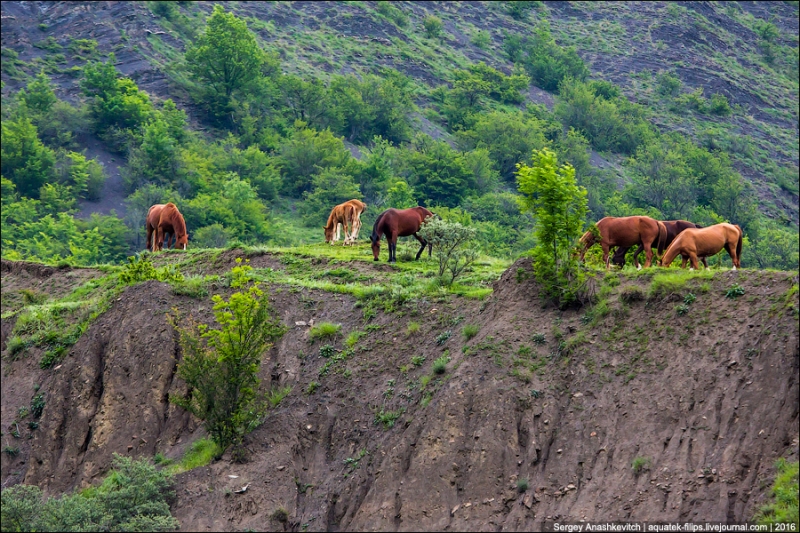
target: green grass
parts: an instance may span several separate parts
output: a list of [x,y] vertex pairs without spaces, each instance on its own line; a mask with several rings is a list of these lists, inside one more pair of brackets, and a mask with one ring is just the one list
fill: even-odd
[[462,333],[465,341],[468,341],[475,337],[479,331],[479,327],[476,325],[469,324],[464,326]]
[[377,412],[376,412],[374,421],[376,425],[381,424],[386,429],[393,427],[396,421],[403,413],[405,409],[394,410],[396,411],[387,410],[383,407]]
[[349,333],[345,341],[346,346],[353,349],[360,339],[362,337],[366,335],[366,332],[356,330]]
[[638,474],[649,467],[650,463],[650,459],[646,457],[636,457],[632,462],[632,468],[635,474]]
[[407,335],[411,335],[418,332],[420,328],[420,324],[417,322],[412,321],[408,323],[407,330]]
[[189,449],[181,460],[176,463],[169,465],[166,469],[167,473],[174,475],[200,467],[208,465],[212,460],[221,455],[221,451],[218,445],[214,441],[209,438],[202,438],[192,443]]
[[754,518],[757,523],[769,525],[777,524],[794,525],[793,529],[785,529],[789,531],[800,531],[800,520],[798,512],[798,476],[800,462],[787,462],[783,457],[775,463],[777,474],[771,490],[771,495],[774,501],[760,508]]
[[271,389],[267,395],[267,400],[271,408],[274,408],[278,406],[284,398],[290,394],[293,388],[292,386],[288,385],[281,388],[275,388]]
[[668,296],[672,294],[679,294],[684,292],[687,288],[687,284],[692,280],[711,280],[714,276],[714,272],[707,270],[690,271],[690,270],[675,269],[674,271],[659,273],[655,274],[652,279],[648,296],[650,299],[654,298]]
[[440,375],[445,373],[448,362],[450,361],[450,357],[447,355],[443,355],[435,360],[433,364],[432,371],[433,369],[434,374]]
[[315,325],[310,329],[309,335],[312,340],[335,338],[339,333],[341,329],[341,324],[335,324],[328,322],[322,322]]

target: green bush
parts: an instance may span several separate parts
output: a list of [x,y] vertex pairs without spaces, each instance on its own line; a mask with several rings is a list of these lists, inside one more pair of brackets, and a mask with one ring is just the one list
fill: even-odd
[[451,359],[448,355],[444,355],[434,360],[432,369],[435,374],[440,375],[445,373],[446,369],[447,363],[449,363]]
[[736,284],[726,290],[725,294],[726,298],[735,299],[745,294],[745,289],[738,284]]
[[450,223],[442,219],[429,218],[417,233],[432,246],[433,253],[438,263],[438,275],[449,287],[478,257],[478,252],[474,243],[476,233],[475,229],[463,226],[459,223]]
[[718,94],[713,94],[710,99],[709,110],[712,114],[722,116],[726,116],[731,115],[732,111],[727,99],[724,95]]
[[427,37],[432,38],[437,38],[441,37],[443,26],[442,20],[433,15],[427,15],[423,21],[423,26]]
[[169,475],[161,472],[147,459],[135,460],[114,453],[113,469],[105,478],[100,486],[90,488],[80,493],[67,494],[59,498],[45,498],[38,486],[18,485],[2,490],[2,531],[172,531],[178,528],[178,522],[171,515],[168,501],[175,496]]
[[639,475],[638,474],[649,467],[650,463],[650,459],[645,457],[636,457],[632,462],[632,468],[635,474]]
[[258,284],[252,284],[247,291],[234,292],[227,301],[218,295],[213,296],[213,311],[221,329],[212,329],[189,318],[187,326],[179,326],[180,316],[170,315],[170,321],[179,334],[184,355],[176,373],[190,386],[186,397],[170,397],[170,401],[189,411],[203,421],[208,433],[223,451],[230,445],[239,445],[244,436],[260,423],[265,410],[265,403],[258,396],[258,372],[262,357],[276,339],[280,338],[286,329],[275,316],[265,294],[258,288]]
[[656,79],[659,94],[670,96],[675,96],[680,93],[681,83],[679,78],[670,72],[660,72]]
[[479,332],[479,328],[477,325],[473,325],[465,325],[462,331],[465,341],[471,340]]

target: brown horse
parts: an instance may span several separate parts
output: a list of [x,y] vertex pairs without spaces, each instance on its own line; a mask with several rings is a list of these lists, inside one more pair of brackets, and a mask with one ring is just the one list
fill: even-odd
[[[173,244],[173,248],[177,248],[180,244],[183,250],[186,250],[188,241],[188,235],[184,218],[174,203],[167,203],[161,211],[159,219],[157,237],[159,248],[163,240],[165,234],[170,233],[174,239]],[[168,239],[167,244],[167,249],[171,245]]]
[[[666,241],[664,247],[667,248],[680,233],[686,229],[702,228],[704,226],[683,220],[676,220],[672,221],[662,221],[666,229],[667,233]],[[630,247],[618,247],[613,256],[612,263],[624,268],[625,262],[625,256]],[[637,260],[644,248],[640,241],[638,248],[634,254]],[[706,267],[708,267],[705,256],[701,259]]]
[[416,260],[418,260],[426,245],[429,247],[429,257],[432,251],[432,245],[417,234],[426,218],[434,216],[432,212],[421,206],[399,210],[392,207],[379,215],[373,227],[373,231],[371,235],[372,249],[375,261],[379,261],[380,240],[382,235],[386,235],[389,249],[389,262],[396,262],[396,246],[397,238],[412,235],[421,243],[421,247],[416,255]]
[[[629,217],[605,217],[596,223],[600,237],[599,241],[603,250],[603,260],[608,270],[609,266],[609,251],[611,247],[622,246],[630,247],[639,243],[644,245],[646,256],[645,267],[650,267],[652,262],[652,245],[656,242],[659,256],[664,249],[664,244],[666,237],[666,228],[663,223],[646,216],[633,216]],[[586,251],[598,241],[593,231],[587,231],[580,239],[582,246],[580,253],[580,261],[584,260]],[[641,268],[637,258],[633,257],[637,269]]]
[[155,204],[149,208],[146,220],[146,230],[147,236],[146,249],[149,251],[154,251],[161,250],[163,245],[163,238],[161,242],[156,242],[156,238],[158,231],[158,227],[160,216],[165,204]]
[[731,257],[734,270],[740,267],[743,233],[739,226],[726,223],[721,223],[706,228],[696,229],[688,229],[679,234],[665,252],[660,263],[661,266],[668,267],[678,255],[682,256],[681,268],[685,267],[687,260],[691,261],[691,269],[699,269],[698,259],[715,255],[725,248]]
[[[356,199],[354,199],[338,205],[333,208],[329,216],[326,226],[324,226],[325,234],[325,241],[332,245],[339,240],[341,227],[344,227],[345,240],[343,244],[354,243],[357,239],[361,225],[360,216],[366,209],[366,204]],[[348,232],[348,226],[351,228]]]

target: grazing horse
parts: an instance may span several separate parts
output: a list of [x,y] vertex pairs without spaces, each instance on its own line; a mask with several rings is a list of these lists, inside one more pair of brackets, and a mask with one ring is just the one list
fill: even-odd
[[[663,221],[667,232],[666,241],[664,247],[666,249],[680,233],[686,229],[701,228],[704,226],[683,220],[675,220],[673,221]],[[630,247],[618,247],[613,256],[612,263],[624,268],[625,262],[625,256]],[[644,248],[640,242],[638,248],[634,254],[637,260]],[[702,260],[707,269],[708,267],[707,262],[704,256]]]
[[[326,226],[324,226],[325,234],[325,241],[332,245],[339,240],[341,227],[344,227],[345,240],[343,244],[354,243],[357,239],[361,225],[360,216],[366,209],[366,204],[356,199],[354,199],[338,205],[333,208],[329,216]],[[347,230],[349,225],[350,231]]]
[[[157,238],[159,245],[159,249],[166,233],[170,233],[174,239],[173,244],[173,248],[177,248],[180,244],[183,250],[186,250],[188,241],[188,235],[184,218],[174,203],[167,203],[161,211],[158,225]],[[167,244],[167,248],[169,248],[170,243],[168,239]]]
[[687,260],[691,261],[691,269],[699,269],[698,259],[715,255],[725,248],[731,257],[734,270],[740,267],[743,233],[739,226],[726,223],[721,223],[706,228],[694,229],[688,229],[679,234],[665,252],[660,263],[661,266],[668,267],[678,255],[682,256],[681,268],[685,267]]
[[396,246],[397,238],[412,235],[422,244],[416,256],[417,261],[427,244],[430,257],[433,246],[417,234],[427,217],[435,216],[432,212],[421,206],[398,210],[393,208],[388,209],[379,215],[373,227],[373,231],[371,235],[372,249],[375,261],[379,261],[380,240],[382,235],[386,235],[389,249],[389,262],[396,262]]
[[147,236],[146,249],[151,252],[154,251],[161,250],[163,246],[163,238],[161,242],[156,242],[157,238],[158,226],[161,213],[166,204],[155,204],[149,208],[146,220],[146,230]]
[[[657,243],[657,248],[659,256],[664,249],[666,237],[666,228],[663,223],[646,216],[631,216],[629,217],[605,217],[596,223],[600,237],[599,242],[603,250],[603,260],[608,270],[609,266],[609,251],[611,247],[630,247],[641,242],[644,246],[646,255],[645,267],[650,267],[652,262],[652,246]],[[580,253],[580,260],[583,261],[587,250],[599,241],[596,236],[592,231],[587,231],[580,239],[582,246]],[[635,255],[634,262],[638,270],[641,268]]]

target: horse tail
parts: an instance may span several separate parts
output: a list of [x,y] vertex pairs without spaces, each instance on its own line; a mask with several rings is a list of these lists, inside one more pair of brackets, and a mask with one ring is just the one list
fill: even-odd
[[736,250],[736,255],[738,260],[741,261],[741,256],[743,237],[743,231],[740,227],[739,225],[735,225],[739,233]]
[[666,249],[667,232],[666,227],[664,223],[660,221],[657,221],[658,229],[658,239],[657,252],[660,257]]

